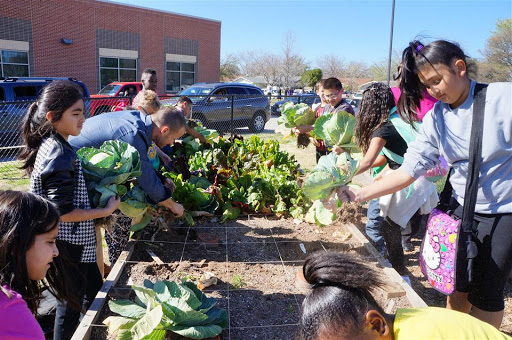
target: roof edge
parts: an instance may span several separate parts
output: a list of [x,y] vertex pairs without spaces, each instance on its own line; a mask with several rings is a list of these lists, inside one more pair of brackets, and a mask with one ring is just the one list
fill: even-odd
[[209,19],[207,18],[196,16],[184,14],[163,10],[159,10],[152,8],[147,7],[128,4],[126,4],[109,0],[93,0],[96,2],[101,2],[114,5],[129,7],[143,10],[147,10],[155,12],[159,12],[169,14],[181,16],[190,18],[203,20],[221,24],[220,20]]

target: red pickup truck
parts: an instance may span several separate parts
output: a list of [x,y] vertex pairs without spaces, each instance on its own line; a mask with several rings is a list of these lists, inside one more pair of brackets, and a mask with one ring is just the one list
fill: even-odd
[[[142,82],[114,82],[105,86],[98,94],[90,96],[90,111],[92,116],[106,112],[114,111],[116,107],[129,105],[133,99],[142,88]],[[116,98],[118,97],[125,97],[123,98]]]

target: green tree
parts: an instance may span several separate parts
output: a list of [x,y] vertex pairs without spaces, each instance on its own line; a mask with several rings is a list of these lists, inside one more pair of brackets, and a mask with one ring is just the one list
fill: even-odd
[[[512,18],[502,20],[498,20],[496,24],[496,29],[488,39],[483,54],[485,58],[483,67],[488,71],[483,73],[490,77],[493,74],[499,77],[500,73],[504,71],[506,76],[505,80],[512,81]],[[503,81],[503,79],[491,79],[491,81]]]
[[302,86],[305,87],[312,87],[314,88],[317,82],[322,79],[323,74],[321,69],[315,68],[317,69],[306,70],[302,75],[300,81]]

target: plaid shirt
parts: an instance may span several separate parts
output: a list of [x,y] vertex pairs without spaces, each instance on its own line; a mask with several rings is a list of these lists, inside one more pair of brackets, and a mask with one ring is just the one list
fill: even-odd
[[[43,140],[37,155],[30,181],[30,191],[40,196],[47,198],[48,188],[43,187],[42,175],[47,176],[58,175],[58,173],[51,173],[52,169],[48,165],[53,160],[49,155],[55,155],[55,150],[60,148],[60,155],[69,152],[75,153],[70,145],[65,141],[58,137],[50,137]],[[81,262],[86,263],[96,262],[96,243],[95,226],[93,220],[89,220],[78,222],[59,222],[58,239],[77,245],[81,245],[84,247],[82,253]],[[83,209],[91,209],[88,193],[82,171],[81,165],[78,158],[74,153],[74,169],[71,169],[71,163],[69,170],[74,172],[76,183],[73,196],[73,207]]]

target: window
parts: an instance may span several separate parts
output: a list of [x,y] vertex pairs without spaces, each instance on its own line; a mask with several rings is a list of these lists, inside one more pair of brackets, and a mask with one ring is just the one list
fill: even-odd
[[29,69],[28,52],[15,51],[7,50],[1,50],[0,56],[1,72],[1,76],[6,77],[29,77]]
[[228,89],[228,93],[231,94],[236,95],[235,98],[238,96],[244,95],[245,96],[247,94],[244,88],[238,87],[229,87]]
[[100,57],[100,87],[102,88],[106,86],[107,84],[118,81],[125,82],[132,81],[136,81],[137,75],[137,59],[122,58],[112,57]]
[[254,95],[262,95],[262,92],[260,90],[253,88],[247,88],[247,89],[249,93],[249,94]]
[[195,68],[196,64],[194,63],[170,62],[166,62],[166,91],[171,92],[177,92],[187,88],[195,83]]
[[26,85],[24,86],[15,86],[13,89],[14,95],[14,99],[15,101],[26,100],[36,100],[38,95],[42,88],[42,86]]

